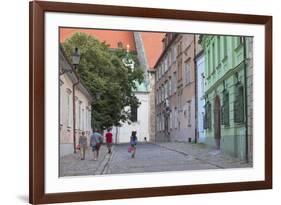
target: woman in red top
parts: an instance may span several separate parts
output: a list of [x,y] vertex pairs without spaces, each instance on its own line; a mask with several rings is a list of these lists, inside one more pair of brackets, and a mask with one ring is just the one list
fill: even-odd
[[107,131],[107,133],[105,135],[107,146],[109,155],[111,153],[112,141],[112,136],[113,136],[111,132],[111,131],[110,127]]

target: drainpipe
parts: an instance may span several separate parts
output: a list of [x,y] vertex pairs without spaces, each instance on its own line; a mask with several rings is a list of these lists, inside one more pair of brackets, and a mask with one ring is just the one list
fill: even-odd
[[244,87],[245,87],[244,91],[244,95],[245,113],[245,144],[245,156],[247,164],[249,162],[248,149],[248,117],[248,107],[247,90],[247,70],[246,61],[247,57],[246,50],[246,38],[247,37],[243,36],[243,45],[244,63]]
[[75,100],[75,87],[80,83],[80,79],[78,75],[77,77],[78,79],[76,83],[74,83],[72,88],[73,92],[73,145],[74,153],[76,153],[76,138],[75,134],[76,130],[76,112],[75,107],[76,109]]
[[196,36],[194,33],[194,44],[193,42],[194,46],[194,71],[195,87],[194,85],[195,89],[195,143],[197,143],[197,139],[198,135],[197,133],[198,127],[197,116],[198,118],[197,113],[197,108],[198,110],[197,101],[197,79],[198,81],[197,76],[197,72],[196,57]]

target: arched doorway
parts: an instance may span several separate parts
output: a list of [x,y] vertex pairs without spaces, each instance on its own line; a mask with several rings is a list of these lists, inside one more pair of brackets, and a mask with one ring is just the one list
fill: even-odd
[[220,100],[219,96],[217,96],[215,97],[214,108],[214,136],[216,145],[216,149],[220,150],[221,133],[221,111]]

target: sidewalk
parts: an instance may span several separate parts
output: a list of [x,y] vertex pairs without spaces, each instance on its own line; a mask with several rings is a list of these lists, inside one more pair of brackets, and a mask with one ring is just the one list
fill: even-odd
[[[99,157],[97,161],[93,161],[93,153],[91,147],[87,148],[86,153],[85,160],[81,160],[80,158],[80,154],[79,150],[75,155],[74,153],[60,158],[60,175],[61,177],[66,176],[71,176],[92,175],[97,175],[102,174],[111,156],[108,152],[107,148],[105,144],[103,144],[100,149],[99,153]],[[114,150],[114,146],[113,145],[112,150],[113,151]]]
[[194,158],[195,160],[199,160],[207,164],[209,164],[215,166],[219,168],[239,168],[252,167],[252,164],[242,160],[230,156],[217,150],[206,147],[206,145],[199,143],[196,144],[184,142],[171,142],[167,143],[157,143],[157,145],[173,151],[175,151],[187,156]]

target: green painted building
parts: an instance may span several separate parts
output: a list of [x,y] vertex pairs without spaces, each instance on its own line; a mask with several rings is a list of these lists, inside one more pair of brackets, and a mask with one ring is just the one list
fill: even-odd
[[205,142],[208,146],[213,147],[223,152],[235,157],[252,162],[252,149],[253,145],[252,128],[252,113],[253,108],[252,104],[253,82],[253,63],[252,59],[253,53],[253,37],[230,36],[208,35],[201,35],[201,44],[204,50],[205,60],[205,70],[204,74],[205,78],[205,107],[204,126],[206,139]]

